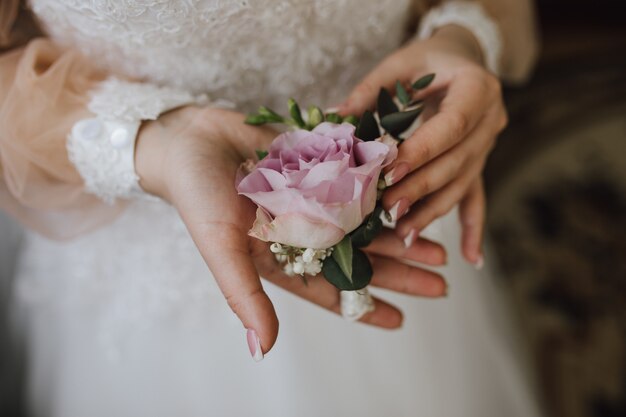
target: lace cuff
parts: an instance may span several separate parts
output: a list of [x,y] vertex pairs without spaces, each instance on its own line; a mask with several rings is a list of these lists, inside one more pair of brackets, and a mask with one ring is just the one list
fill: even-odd
[[96,195],[107,203],[112,204],[116,198],[149,197],[140,187],[134,164],[135,141],[142,120],[155,120],[163,112],[188,104],[208,104],[206,96],[196,97],[186,92],[170,88],[158,87],[150,84],[136,83],[111,78],[101,83],[93,93],[88,109],[97,117],[78,121],[73,127],[67,142],[68,156],[84,180],[87,191]]
[[484,9],[479,3],[463,1],[450,1],[430,10],[421,20],[418,35],[418,39],[425,39],[430,37],[435,30],[443,26],[451,24],[462,26],[473,34],[478,42],[484,54],[486,67],[492,72],[499,76],[499,67],[502,50],[502,38],[497,24],[492,20]]

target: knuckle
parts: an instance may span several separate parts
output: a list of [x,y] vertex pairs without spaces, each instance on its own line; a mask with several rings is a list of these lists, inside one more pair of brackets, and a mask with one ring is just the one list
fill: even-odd
[[239,315],[239,313],[242,309],[243,306],[253,298],[263,294],[263,293],[260,287],[245,293],[241,293],[231,294],[225,297],[228,305],[235,314]]
[[468,116],[463,113],[459,111],[450,111],[449,115],[451,122],[451,126],[454,131],[455,136],[458,137],[462,136],[466,131],[469,125],[469,120]]
[[429,161],[433,158],[433,151],[429,141],[421,141],[418,146],[416,154],[417,160],[418,163],[423,164]]
[[425,175],[421,175],[416,178],[417,192],[417,197],[420,197],[429,194],[433,191],[433,185],[432,180],[429,176]]

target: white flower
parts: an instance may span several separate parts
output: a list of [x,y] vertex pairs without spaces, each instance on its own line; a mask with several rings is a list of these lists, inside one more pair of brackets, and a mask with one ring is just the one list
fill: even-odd
[[270,247],[271,252],[275,253],[276,254],[281,253],[283,249],[281,244],[279,243],[272,243]]
[[293,272],[296,274],[303,274],[305,271],[305,267],[303,263],[301,262],[297,262],[293,264]]
[[311,248],[307,248],[304,252],[303,251],[302,258],[305,263],[309,263],[313,261],[314,257],[317,255],[315,250]]

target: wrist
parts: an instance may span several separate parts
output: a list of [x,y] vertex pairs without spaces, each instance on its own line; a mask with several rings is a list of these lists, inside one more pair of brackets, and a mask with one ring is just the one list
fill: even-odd
[[153,121],[147,121],[143,122],[137,135],[135,153],[135,168],[136,172],[139,177],[139,184],[144,191],[169,201],[165,179],[165,174],[167,165],[166,160],[168,142],[162,125],[158,119]]
[[449,24],[440,27],[435,30],[431,38],[433,41],[445,44],[448,49],[456,54],[460,55],[484,67],[485,65],[485,59],[484,54],[479,42],[471,31],[459,25],[453,24]]

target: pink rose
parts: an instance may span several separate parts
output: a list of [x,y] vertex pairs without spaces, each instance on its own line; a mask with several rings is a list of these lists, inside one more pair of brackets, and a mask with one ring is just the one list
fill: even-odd
[[248,197],[258,205],[256,220],[249,234],[261,240],[279,243],[302,248],[325,249],[337,244],[348,233],[356,229],[375,208],[378,181],[381,169],[393,161],[397,155],[397,146],[377,141],[364,142],[354,136],[355,128],[350,124],[321,123],[313,131],[299,130],[281,134],[271,144],[268,155],[256,165],[255,169],[237,185],[238,192]]

